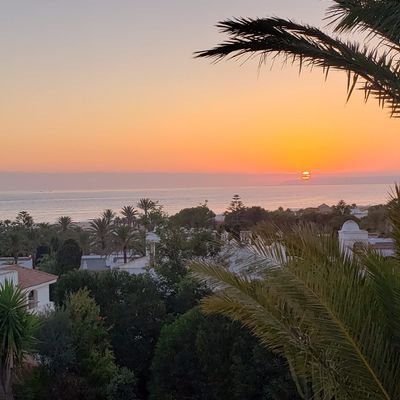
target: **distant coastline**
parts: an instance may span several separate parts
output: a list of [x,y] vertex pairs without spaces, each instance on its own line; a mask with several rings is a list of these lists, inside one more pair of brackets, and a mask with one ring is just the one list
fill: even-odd
[[234,194],[239,194],[246,206],[260,206],[269,210],[273,210],[279,207],[294,209],[316,207],[324,203],[330,205],[336,204],[340,199],[349,204],[355,203],[360,206],[366,206],[386,203],[389,197],[389,193],[393,185],[393,180],[387,183],[371,184],[312,184],[306,183],[298,184],[250,186],[242,185],[197,187],[165,188],[160,189],[139,187],[135,189],[77,190],[46,190],[0,191],[0,220],[7,219],[14,219],[19,211],[27,211],[39,222],[54,222],[62,215],[67,215],[72,217],[74,221],[86,221],[96,217],[105,209],[120,210],[123,206],[136,204],[140,198],[149,198],[162,204],[166,212],[171,215],[184,208],[197,206],[207,201],[209,208],[218,214],[226,210]]
[[301,180],[300,174],[289,173],[273,174],[214,173],[113,173],[107,172],[101,173],[97,172],[73,173],[40,173],[18,172],[0,172],[0,191],[33,191],[37,192],[66,191],[117,190],[132,190],[138,188],[142,189],[157,190],[177,188],[237,187],[296,185],[304,186],[325,185],[381,184],[392,185],[400,180],[400,172],[381,175],[375,173],[354,175],[346,174],[335,175],[325,174],[313,174],[311,179],[306,182]]

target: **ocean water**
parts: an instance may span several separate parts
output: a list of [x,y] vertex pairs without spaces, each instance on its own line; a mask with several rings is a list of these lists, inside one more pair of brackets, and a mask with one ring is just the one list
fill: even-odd
[[320,185],[308,184],[299,185],[262,186],[252,187],[218,187],[118,190],[80,191],[45,191],[41,192],[27,191],[0,191],[0,220],[9,219],[14,219],[18,212],[24,210],[29,212],[34,218],[36,222],[55,222],[60,215],[70,215],[74,221],[85,221],[99,216],[103,209],[110,208],[117,211],[124,205],[135,205],[140,198],[147,197],[157,201],[164,206],[164,210],[171,215],[183,208],[197,206],[207,200],[210,208],[217,213],[221,213],[226,210],[233,195],[238,193],[246,206],[258,205],[271,210],[281,207],[297,209],[299,208],[317,206],[323,203],[330,205],[335,204],[342,199],[351,204],[366,205],[382,204],[388,200],[391,186],[386,184]]

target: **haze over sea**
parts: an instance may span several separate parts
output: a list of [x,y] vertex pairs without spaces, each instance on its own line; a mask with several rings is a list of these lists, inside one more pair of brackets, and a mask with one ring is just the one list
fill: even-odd
[[218,214],[226,210],[233,195],[238,193],[246,206],[261,206],[270,210],[280,207],[296,209],[317,206],[323,203],[330,205],[335,204],[342,199],[351,204],[366,205],[380,204],[386,202],[394,182],[399,181],[399,173],[388,176],[377,175],[353,176],[323,175],[313,174],[310,181],[302,182],[297,174],[240,174],[142,173],[94,173],[66,174],[24,173],[2,173],[0,179],[0,220],[15,218],[18,212],[24,210],[29,212],[37,222],[54,222],[62,215],[71,216],[74,221],[85,221],[97,217],[105,209],[110,208],[118,211],[123,205],[136,205],[138,199],[148,197],[159,202],[167,213],[171,215],[186,207],[194,207],[207,201],[210,208]]
[[55,222],[59,216],[68,215],[72,217],[74,221],[85,221],[98,216],[107,207],[118,211],[123,205],[135,204],[140,198],[147,197],[158,201],[164,206],[164,210],[170,214],[175,213],[183,208],[196,206],[207,200],[210,208],[217,213],[221,213],[226,210],[233,194],[239,193],[246,206],[258,205],[271,210],[281,206],[292,209],[315,206],[325,203],[331,205],[342,199],[349,203],[356,203],[360,205],[369,205],[382,203],[387,200],[390,185],[384,184],[357,184],[355,185],[289,185],[254,187],[249,186],[157,189],[113,190],[67,191],[40,192],[30,191],[14,191],[0,192],[0,219],[14,219],[19,211],[26,210],[33,216],[36,222]]

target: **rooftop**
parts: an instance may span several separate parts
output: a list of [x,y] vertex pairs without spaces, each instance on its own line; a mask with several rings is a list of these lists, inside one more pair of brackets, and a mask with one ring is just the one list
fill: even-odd
[[50,274],[39,270],[21,267],[17,265],[7,265],[2,268],[3,271],[14,271],[18,273],[18,285],[23,289],[29,289],[27,288],[38,286],[46,283],[50,283],[55,282],[58,278],[56,275]]

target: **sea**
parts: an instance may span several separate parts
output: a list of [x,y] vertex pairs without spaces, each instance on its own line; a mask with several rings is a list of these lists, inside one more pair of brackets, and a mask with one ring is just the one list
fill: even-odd
[[186,207],[195,207],[207,201],[209,207],[217,214],[223,213],[227,208],[233,195],[238,194],[246,206],[260,206],[272,211],[280,207],[294,209],[317,206],[323,203],[330,205],[336,204],[339,200],[343,200],[350,204],[356,203],[361,206],[367,206],[385,203],[389,198],[392,187],[388,184],[344,184],[340,185],[324,184],[302,185],[250,186],[204,187],[120,190],[60,191],[0,191],[0,220],[9,219],[14,219],[19,211],[28,211],[33,217],[36,222],[54,222],[61,216],[69,215],[75,222],[83,222],[98,217],[104,209],[112,209],[118,212],[125,205],[135,205],[140,198],[149,198],[161,204],[165,212],[171,215]]

